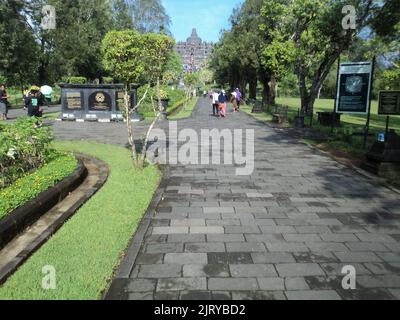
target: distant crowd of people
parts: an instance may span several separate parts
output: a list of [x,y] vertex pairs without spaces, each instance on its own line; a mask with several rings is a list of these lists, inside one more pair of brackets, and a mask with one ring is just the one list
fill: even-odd
[[227,102],[230,101],[233,107],[233,112],[239,112],[242,99],[242,94],[239,88],[236,88],[236,90],[230,94],[230,99],[223,89],[217,91],[209,91],[208,95],[212,101],[212,109],[213,115],[217,117],[224,118],[227,116]]

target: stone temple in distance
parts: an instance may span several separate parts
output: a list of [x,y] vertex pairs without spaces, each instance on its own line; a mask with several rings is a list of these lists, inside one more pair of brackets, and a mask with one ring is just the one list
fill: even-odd
[[209,59],[212,53],[213,47],[213,43],[203,42],[201,38],[199,37],[195,28],[193,28],[191,36],[184,42],[182,41],[177,43],[175,47],[175,51],[182,57],[186,71],[191,72],[198,70],[205,66],[207,59]]

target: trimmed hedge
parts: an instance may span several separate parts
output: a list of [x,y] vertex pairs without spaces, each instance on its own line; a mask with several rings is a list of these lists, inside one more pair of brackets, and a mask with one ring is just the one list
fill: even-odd
[[16,209],[37,197],[41,193],[54,186],[68,176],[72,174],[77,167],[77,161],[73,155],[60,153],[52,161],[32,173],[20,178],[7,188],[0,190],[0,219],[1,219],[11,212]]

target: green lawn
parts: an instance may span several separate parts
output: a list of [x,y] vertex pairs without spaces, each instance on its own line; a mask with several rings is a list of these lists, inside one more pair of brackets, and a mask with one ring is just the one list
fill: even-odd
[[176,114],[168,117],[169,120],[181,120],[187,118],[191,116],[197,103],[199,98],[198,97],[194,97],[188,102],[186,107]]
[[[358,134],[363,133],[366,122],[366,115],[348,114],[343,114],[341,118],[342,128],[335,128],[333,133],[330,127],[324,127],[318,124],[317,119],[319,119],[315,113],[313,124],[313,129],[328,136],[328,140],[323,143],[324,145],[359,156],[364,155],[366,151],[363,146],[364,137]],[[367,147],[371,146],[377,138],[377,134],[385,130],[386,126],[386,116],[380,116],[377,114],[378,106],[378,101],[372,101],[370,129],[370,135],[367,141]],[[289,108],[288,117],[291,126],[294,122],[294,118],[297,114],[301,106],[301,102],[299,98],[277,98],[277,102],[278,108],[286,104]],[[314,112],[333,112],[334,99],[320,99],[315,101]],[[248,106],[242,106],[241,109],[250,114],[257,119],[268,122],[272,121],[271,114],[265,111],[259,114],[251,114],[252,107]],[[400,132],[400,117],[392,116],[390,119],[390,128]],[[306,117],[306,125],[309,125],[310,119]],[[356,133],[349,137],[346,132]],[[320,141],[310,141],[307,143],[320,143]]]
[[[371,129],[380,130],[385,129],[386,125],[386,116],[382,116],[378,115],[378,104],[377,100],[372,102],[371,117],[371,121],[370,125]],[[365,126],[366,122],[366,115],[348,114],[344,114],[342,117],[342,123],[357,126]],[[281,105],[288,105],[293,118],[295,114],[296,114],[301,105],[300,98],[278,98],[277,103]],[[316,100],[315,107],[315,112],[333,112],[334,100],[332,99],[320,99]],[[395,129],[400,131],[400,116],[391,116],[390,118],[391,128]]]
[[[96,157],[108,163],[110,170],[110,176],[104,187],[91,199],[36,253],[0,288],[0,299],[99,299],[102,292],[106,287],[120,261],[121,256],[126,248],[150,202],[161,178],[161,172],[154,166],[149,166],[142,171],[133,169],[128,150],[121,147],[87,142],[75,142],[58,142],[54,144],[58,149],[85,153]],[[57,290],[44,290],[41,286],[43,276],[42,268],[48,265],[54,266],[56,270]]]

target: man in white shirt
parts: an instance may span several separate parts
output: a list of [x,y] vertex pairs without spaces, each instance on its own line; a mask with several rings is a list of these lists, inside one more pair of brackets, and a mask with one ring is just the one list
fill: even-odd
[[213,112],[214,117],[215,116],[219,116],[219,95],[218,93],[214,91],[212,95]]

